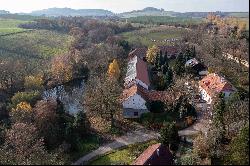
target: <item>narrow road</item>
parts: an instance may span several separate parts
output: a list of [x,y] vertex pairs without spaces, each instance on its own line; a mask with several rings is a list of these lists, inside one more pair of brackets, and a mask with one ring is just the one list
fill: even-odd
[[92,159],[98,156],[103,155],[108,152],[118,149],[124,146],[126,146],[132,144],[144,142],[155,139],[159,138],[160,135],[157,133],[144,129],[138,129],[138,130],[128,133],[125,135],[117,138],[111,143],[109,143],[99,147],[97,150],[95,150],[88,154],[80,158],[79,160],[72,164],[73,165],[83,165],[85,164]]

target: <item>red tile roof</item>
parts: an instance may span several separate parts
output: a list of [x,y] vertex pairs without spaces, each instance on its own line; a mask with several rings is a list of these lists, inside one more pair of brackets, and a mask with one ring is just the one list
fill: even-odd
[[124,89],[121,99],[121,101],[124,101],[136,94],[136,93],[140,95],[144,100],[149,101],[161,101],[165,103],[171,103],[173,102],[181,96],[181,93],[173,93],[175,92],[170,93],[169,91],[162,91],[148,90],[139,85],[134,84],[134,85],[127,89]]
[[155,144],[147,148],[132,164],[133,165],[172,165],[173,163],[173,156],[169,150],[165,147],[158,143],[159,144]]
[[235,88],[226,80],[222,77],[217,74],[213,73],[211,74],[210,74],[205,77],[199,82],[199,86],[207,92],[210,96],[214,96],[214,95],[224,91],[235,91]]
[[143,59],[137,58],[136,71],[137,75],[136,73],[136,78],[140,80],[148,86],[150,85],[149,76],[148,72],[147,63],[142,60]]
[[149,102],[150,101],[161,101],[165,103],[170,103],[168,102],[172,103],[173,102],[181,96],[181,94],[180,93],[172,92],[171,95],[169,91],[159,91],[151,90],[153,91],[149,91],[147,94]]
[[134,84],[134,85],[127,89],[125,89],[124,88],[123,93],[121,97],[121,101],[124,101],[128,99],[136,94],[138,94],[145,100],[147,100],[147,90],[142,87],[139,85]]

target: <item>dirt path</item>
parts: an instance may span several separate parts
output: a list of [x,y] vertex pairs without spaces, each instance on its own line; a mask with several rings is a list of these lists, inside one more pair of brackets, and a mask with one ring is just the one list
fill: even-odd
[[121,148],[121,147],[137,143],[144,142],[155,139],[157,139],[160,135],[154,132],[146,130],[147,129],[139,129],[135,131],[128,133],[125,135],[117,138],[111,143],[109,143],[99,147],[97,150],[95,150],[88,154],[80,158],[79,160],[72,164],[73,165],[81,165],[85,164],[92,159],[98,156],[103,155],[108,152]]

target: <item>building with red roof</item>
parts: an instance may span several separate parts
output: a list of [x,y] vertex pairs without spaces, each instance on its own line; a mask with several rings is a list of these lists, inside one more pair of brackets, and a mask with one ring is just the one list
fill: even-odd
[[225,98],[229,97],[230,95],[236,91],[235,87],[228,81],[223,77],[218,75],[219,74],[213,73],[212,73],[203,78],[199,83],[199,87],[201,95],[201,98],[206,101],[207,101],[208,104],[211,104],[213,98],[220,93],[223,93]]
[[145,88],[146,89],[148,89],[150,85],[149,75],[148,72],[147,63],[145,62],[137,56],[136,56],[130,60],[128,64],[126,76],[124,86],[127,88],[131,87],[134,84],[138,84]]
[[133,165],[172,165],[174,164],[173,157],[172,153],[170,152],[168,148],[159,143],[157,144],[155,144],[147,148],[132,164]]

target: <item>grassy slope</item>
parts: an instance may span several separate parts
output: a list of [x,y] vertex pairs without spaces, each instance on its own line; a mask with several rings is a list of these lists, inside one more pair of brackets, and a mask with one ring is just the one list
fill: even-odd
[[58,54],[66,52],[69,45],[72,39],[73,38],[68,35],[59,33],[46,30],[35,30],[37,31],[33,31],[16,34],[11,35],[7,36],[1,36],[0,39],[0,49],[10,53],[18,54],[26,56],[34,57],[38,56],[40,58],[47,58],[55,55]]
[[4,19],[0,18],[0,36],[3,35],[11,33],[26,31],[25,29],[19,28],[18,27],[19,23],[20,24],[28,22],[26,21],[11,19]]
[[148,147],[153,144],[155,144],[158,142],[156,141],[150,141],[146,143],[142,143],[131,145],[128,146],[128,147],[118,150],[116,150],[106,155],[100,157],[95,160],[90,162],[89,164],[92,165],[119,165],[123,164],[128,165],[132,164],[133,161]]
[[[150,46],[154,44],[161,45],[166,45],[167,43],[162,41],[165,39],[180,38],[182,34],[186,32],[186,30],[182,29],[174,28],[159,27],[155,28],[152,28],[144,29],[137,31],[123,33],[121,36],[130,43],[132,44],[136,44],[140,43],[145,46]],[[151,39],[156,40],[156,42],[151,41]]]

